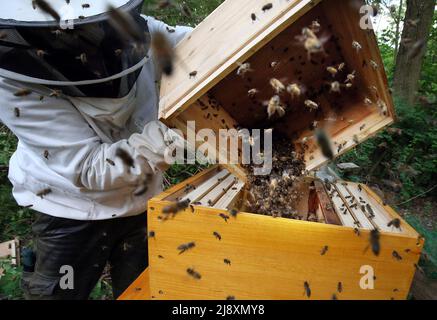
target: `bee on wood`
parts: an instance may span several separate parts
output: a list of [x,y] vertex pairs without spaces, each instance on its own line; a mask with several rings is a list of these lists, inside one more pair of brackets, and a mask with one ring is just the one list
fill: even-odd
[[252,70],[251,67],[250,63],[246,62],[247,63],[239,64],[239,68],[237,70],[237,75],[243,77],[249,72],[253,72],[253,68]]
[[229,296],[225,299],[228,300],[236,300],[235,296]]
[[375,216],[375,214],[371,206],[369,205],[371,204],[366,204],[366,209],[370,216],[370,217],[374,218]]
[[43,154],[44,158],[48,160],[48,159],[50,155],[49,156],[49,151],[48,150],[44,150]]
[[335,295],[337,294],[333,294],[331,298],[331,300],[336,301],[334,300],[338,300],[337,296]]
[[357,236],[361,236],[361,233],[359,229],[357,227],[356,229],[355,227],[354,232]]
[[19,118],[20,116],[20,109],[17,107],[15,107],[14,110],[15,117]]
[[362,47],[360,43],[356,41],[354,41],[352,42],[352,46],[357,52],[358,53],[361,49],[362,51]]
[[398,218],[396,218],[394,219],[389,222],[387,226],[389,227],[393,227],[392,226],[398,229],[401,229],[401,220]]
[[370,60],[370,64],[373,69],[376,70],[380,67],[379,66],[374,60]]
[[192,79],[190,78],[195,78],[197,76],[198,72],[197,71],[193,71],[189,73],[189,78]]
[[353,138],[354,143],[359,144],[360,143],[359,138],[357,135],[354,135]]
[[250,98],[254,98],[259,92],[259,90],[255,88],[251,89],[248,92],[249,99]]
[[334,158],[334,152],[332,149],[331,141],[329,137],[326,132],[322,129],[317,129],[316,132],[316,140],[321,150],[323,155],[327,158],[331,160]]
[[304,287],[305,293],[304,293],[309,299],[311,296],[311,291],[309,283],[306,280],[304,283]]
[[149,232],[147,237],[150,239],[151,238],[155,238],[156,236],[156,235],[155,231],[151,231]]
[[321,255],[324,256],[328,251],[329,247],[328,246],[324,246],[321,251]]
[[233,216],[231,217],[236,218],[238,214],[238,210],[234,209],[233,209],[229,211],[230,216]]
[[375,256],[379,256],[381,248],[380,245],[380,232],[376,229],[375,229],[370,232],[370,236],[369,241],[371,246],[372,252],[373,252]]
[[179,245],[177,248],[178,251],[179,249],[179,255],[183,254],[184,253],[189,250],[193,249],[195,246],[195,242],[190,242],[188,243]]
[[14,96],[18,97],[22,97],[30,95],[32,92],[32,90],[24,88],[19,90],[14,93]]
[[286,89],[289,94],[290,94],[293,99],[295,98],[299,98],[301,96],[302,92],[302,90],[298,84],[295,83],[293,84],[288,85]]
[[38,192],[37,193],[36,195],[42,199],[43,199],[43,197],[53,192],[52,191],[50,188],[45,188],[47,189],[44,189]]
[[284,116],[286,112],[283,105],[281,104],[280,97],[277,95],[276,95],[272,97],[268,103],[267,109],[268,117],[270,118],[274,116],[276,114],[278,114],[279,117],[283,117]]
[[337,289],[338,293],[342,293],[343,289],[343,287],[342,282],[338,282]]
[[229,218],[230,218],[228,215],[221,213],[218,215],[227,223]]
[[120,158],[124,164],[125,165],[128,167],[133,168],[135,168],[134,161],[134,160],[128,152],[121,148],[118,148],[116,151],[116,157]]
[[379,101],[378,99],[377,105],[380,110],[380,113],[385,116],[388,114],[388,108],[385,102],[380,99]]
[[367,124],[362,124],[364,125],[360,126],[359,130],[361,131],[365,129],[366,125]]
[[347,75],[347,79],[346,79],[345,83],[353,83],[354,79],[355,81],[356,75],[356,71],[354,70],[353,72]]
[[115,166],[115,162],[112,160],[108,158],[107,157],[106,162],[112,166]]
[[58,22],[60,22],[61,18],[60,16],[52,6],[44,0],[32,0],[32,4],[34,8],[38,8],[42,10],[44,12],[48,14]]
[[262,11],[265,12],[273,8],[273,4],[271,3],[269,3],[267,4],[262,7]]
[[345,67],[345,63],[343,62],[339,64],[337,68],[337,70],[341,72]]
[[228,259],[224,259],[224,262],[225,264],[230,266],[231,265],[231,261]]
[[398,252],[394,250],[392,253],[393,258],[399,261],[403,259],[402,258]]
[[364,104],[369,106],[373,105],[373,103],[370,99],[366,97],[364,100]]
[[305,105],[310,111],[314,111],[318,109],[319,107],[319,105],[315,102],[311,100],[308,99],[307,101],[306,99],[304,103]]
[[194,269],[190,268],[189,268],[186,270],[188,275],[197,280],[200,280],[201,278],[201,277],[200,273],[196,272]]
[[333,76],[331,77],[335,77],[337,75],[338,71],[335,67],[329,66],[328,68],[327,66],[327,71]]
[[173,71],[174,57],[175,59],[173,48],[168,38],[163,32],[157,32],[153,34],[151,45],[154,56],[157,60],[159,66],[162,72],[168,76],[172,75]]
[[220,241],[221,241],[222,237],[221,236],[218,232],[213,232],[214,237]]
[[286,88],[284,84],[282,82],[275,78],[271,78],[273,79],[270,79],[270,84],[276,93],[279,94],[283,92]]
[[274,61],[270,63],[270,66],[272,69],[276,69],[280,64],[280,62]]
[[342,93],[341,92],[341,86],[339,82],[337,81],[333,82],[332,82],[330,86],[330,92]]

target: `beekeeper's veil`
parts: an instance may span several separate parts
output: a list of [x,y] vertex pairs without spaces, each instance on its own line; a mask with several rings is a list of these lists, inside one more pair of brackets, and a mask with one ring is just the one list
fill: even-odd
[[[15,0],[9,1],[1,0],[0,5],[0,77],[47,86],[51,88],[61,90],[68,95],[80,97],[98,97],[117,98],[127,95],[135,83],[143,65],[146,61],[150,40],[146,21],[140,16],[143,0],[44,0],[60,17],[46,12],[38,1],[30,0]],[[117,15],[109,11],[110,6],[119,9],[114,12],[127,19],[114,19]]]

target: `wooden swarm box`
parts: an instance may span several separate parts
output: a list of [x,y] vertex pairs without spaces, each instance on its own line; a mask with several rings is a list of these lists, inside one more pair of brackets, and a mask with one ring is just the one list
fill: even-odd
[[[148,230],[155,232],[155,237],[149,240],[149,272],[151,297],[157,299],[225,299],[232,296],[238,299],[306,299],[304,283],[308,283],[311,289],[311,299],[331,299],[335,293],[339,299],[406,299],[424,242],[416,232],[367,187],[345,182],[327,185],[309,178],[299,209],[303,218],[311,213],[317,214],[318,222],[308,222],[239,212],[237,218],[223,219],[233,207],[244,211],[246,171],[239,165],[218,165],[187,180],[149,201]],[[296,149],[302,148],[302,138],[314,136],[312,125],[315,121],[328,129],[334,143],[337,157],[394,122],[395,114],[374,32],[359,27],[360,16],[356,1],[315,0],[272,1],[273,8],[263,11],[266,0],[227,0],[177,46],[178,65],[172,77],[162,79],[160,117],[168,126],[187,132],[187,121],[196,121],[196,132],[204,128],[213,129],[218,137],[220,129],[241,128],[268,128],[270,124],[264,104],[274,93],[268,81],[274,77],[288,83],[297,82],[306,86],[305,95],[297,102],[285,94],[281,96],[287,106],[287,115],[275,124],[275,129],[288,136],[296,145]],[[296,37],[316,19],[321,25],[320,38],[326,39],[323,52],[309,56]],[[342,84],[346,76],[354,71],[356,76],[352,88],[343,88],[341,95],[325,89],[333,79],[325,68],[342,63],[347,67],[336,76]],[[327,162],[311,138],[304,149],[307,171],[312,172]],[[196,203],[169,220],[163,221],[163,208],[177,200],[189,199]],[[360,286],[360,268],[371,265],[375,272],[375,289],[363,290]],[[381,232],[381,253],[376,257],[369,246],[369,233],[376,228]],[[244,62],[249,62],[253,70],[244,77],[238,76],[236,70]],[[307,96],[321,105],[317,111],[311,111],[303,105]],[[195,241],[195,247],[181,255],[177,249],[179,245]],[[401,219],[401,230],[387,225],[395,218]],[[249,98],[247,91],[252,88],[260,90],[256,99]],[[187,269],[193,269],[201,275],[201,280],[188,276]],[[369,204],[373,208],[374,216],[363,210],[362,204]],[[363,49],[357,50],[351,46],[355,40]],[[186,191],[187,184],[194,186],[195,190]],[[366,97],[372,101],[371,105],[364,103]],[[272,61],[279,62],[278,67],[272,67]],[[381,111],[381,102],[388,108]],[[340,281],[343,290],[337,290]]]

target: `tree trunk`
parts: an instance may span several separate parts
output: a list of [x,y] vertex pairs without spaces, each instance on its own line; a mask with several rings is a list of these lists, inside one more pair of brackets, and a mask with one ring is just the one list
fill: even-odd
[[395,19],[394,19],[396,24],[395,39],[395,47],[394,56],[396,59],[399,50],[400,26],[402,18],[403,0],[400,0],[400,4],[399,6],[398,13]]
[[[396,95],[404,99],[409,103],[413,103],[418,89],[423,61],[426,51],[426,45],[432,25],[433,18],[436,0],[407,0],[407,7],[399,52],[396,58],[396,64],[394,76],[393,88]],[[411,57],[410,56],[413,51],[414,46],[420,43],[419,41],[424,41],[425,44]],[[409,21],[414,23],[406,23]]]

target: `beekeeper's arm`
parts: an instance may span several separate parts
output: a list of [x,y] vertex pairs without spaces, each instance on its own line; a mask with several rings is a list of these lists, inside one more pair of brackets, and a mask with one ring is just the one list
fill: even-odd
[[[31,153],[35,161],[44,161],[48,167],[58,175],[70,180],[76,187],[92,190],[107,190],[114,189],[127,184],[135,184],[147,174],[153,174],[159,171],[165,164],[164,154],[168,143],[164,138],[167,128],[162,124],[156,121],[146,125],[142,134],[134,134],[129,140],[122,140],[113,144],[101,143],[100,139],[72,104],[68,100],[46,97],[40,102],[40,95],[35,93],[22,97],[17,97],[13,94],[23,88],[18,85],[0,78],[0,120],[12,131]],[[135,161],[135,168],[128,168],[121,160],[116,157],[116,152],[119,147],[129,153]]]

